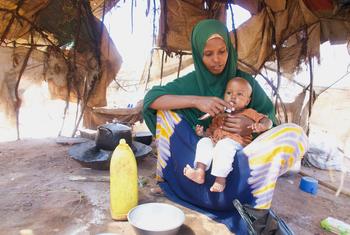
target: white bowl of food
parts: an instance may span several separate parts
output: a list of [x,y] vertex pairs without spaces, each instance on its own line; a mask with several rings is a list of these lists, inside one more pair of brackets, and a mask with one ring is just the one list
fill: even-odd
[[135,230],[136,234],[141,235],[173,235],[177,234],[185,219],[185,215],[183,211],[176,207],[172,205],[164,203],[146,203],[137,206],[130,210],[127,217],[129,222]]

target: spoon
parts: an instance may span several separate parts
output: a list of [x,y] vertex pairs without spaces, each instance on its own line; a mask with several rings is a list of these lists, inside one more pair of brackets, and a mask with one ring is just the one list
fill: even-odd
[[[204,120],[210,117],[211,115],[208,113],[205,114],[198,118],[198,120]],[[229,109],[225,107],[224,108],[224,112],[229,113],[233,112],[234,111],[234,107],[233,109]]]

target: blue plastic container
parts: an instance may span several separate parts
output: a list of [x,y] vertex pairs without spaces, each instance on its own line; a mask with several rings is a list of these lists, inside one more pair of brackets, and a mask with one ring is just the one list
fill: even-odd
[[302,176],[299,187],[302,191],[315,195],[316,195],[318,190],[318,180],[315,179],[311,177],[305,176],[303,178]]

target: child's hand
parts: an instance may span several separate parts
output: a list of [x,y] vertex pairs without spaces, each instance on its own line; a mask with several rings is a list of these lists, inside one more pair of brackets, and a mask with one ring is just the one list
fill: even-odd
[[195,128],[195,131],[198,136],[203,136],[204,135],[204,131],[203,126],[197,124]]
[[266,126],[261,123],[254,123],[248,127],[252,129],[252,132],[257,133],[263,132],[263,131],[267,130]]

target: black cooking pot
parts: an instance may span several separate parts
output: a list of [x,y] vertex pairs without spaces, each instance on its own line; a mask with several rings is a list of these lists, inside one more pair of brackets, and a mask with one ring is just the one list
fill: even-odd
[[151,144],[153,140],[153,136],[151,132],[147,131],[139,131],[141,132],[136,132],[134,138],[134,140],[140,142],[144,144],[149,145]]
[[132,140],[132,132],[130,127],[119,123],[107,123],[109,124],[105,124],[98,127],[95,141],[96,145],[96,148],[112,151],[114,150],[119,143],[120,139],[125,139],[127,144],[128,144],[134,152],[135,148],[133,145]]

